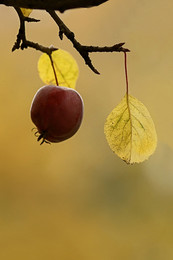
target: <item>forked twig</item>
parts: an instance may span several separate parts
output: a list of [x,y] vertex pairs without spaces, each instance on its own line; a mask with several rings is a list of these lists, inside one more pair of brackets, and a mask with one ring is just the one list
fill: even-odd
[[12,51],[15,51],[16,49],[20,49],[22,50],[29,47],[42,52],[46,53],[50,56],[53,51],[58,49],[51,46],[52,47],[47,47],[43,46],[38,43],[35,43],[31,41],[28,41],[26,38],[25,22],[36,22],[40,21],[33,18],[27,17],[26,18],[23,14],[20,8],[15,8],[16,11],[19,17],[20,23],[19,32],[18,32],[16,41],[12,49]]
[[74,34],[62,21],[54,10],[47,10],[47,11],[59,27],[59,36],[61,40],[63,39],[63,35],[65,35],[72,43],[74,47],[80,54],[83,58],[85,62],[90,68],[91,70],[97,74],[99,74],[98,70],[94,67],[91,60],[89,56],[90,53],[95,52],[129,52],[129,50],[122,47],[125,43],[120,43],[109,47],[89,46],[82,45],[75,39],[75,35]]

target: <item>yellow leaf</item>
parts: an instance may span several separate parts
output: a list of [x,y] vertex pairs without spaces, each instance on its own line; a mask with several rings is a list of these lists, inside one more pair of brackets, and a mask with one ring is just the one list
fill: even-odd
[[125,95],[121,102],[114,108],[107,118],[104,128],[105,135],[109,145],[112,150],[122,159],[127,163],[138,163],[142,162],[148,158],[155,150],[157,143],[157,136],[154,124],[150,115],[147,109],[140,101],[133,97],[129,95]]
[[32,11],[32,9],[20,8],[22,12],[25,17],[28,17]]
[[[69,87],[71,88],[75,88],[75,87],[79,72],[78,66],[74,58],[66,51],[58,49],[52,53],[52,58],[56,73],[56,74],[58,81],[59,86]],[[48,55],[44,53],[40,57],[38,63],[38,67],[39,75],[42,81],[46,84],[52,84],[56,85],[55,75],[54,74],[50,59]]]

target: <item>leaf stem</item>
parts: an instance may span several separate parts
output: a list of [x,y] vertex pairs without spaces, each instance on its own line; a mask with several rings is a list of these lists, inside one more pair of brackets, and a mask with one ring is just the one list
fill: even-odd
[[131,162],[132,152],[132,143],[133,139],[132,141],[133,135],[132,120],[131,111],[129,97],[129,88],[128,79],[127,64],[127,54],[128,53],[124,52],[124,61],[125,71],[126,87],[126,99],[127,105],[129,116],[130,126],[131,130],[130,134],[131,132],[130,145],[130,153],[129,162],[126,163],[129,163]]
[[58,86],[59,86],[57,77],[55,68],[51,54],[49,55],[48,55],[50,59],[52,68],[54,73],[56,84]]
[[128,53],[124,52],[124,59],[125,71],[126,85],[126,93],[128,97],[129,91],[128,78],[127,65],[127,54]]

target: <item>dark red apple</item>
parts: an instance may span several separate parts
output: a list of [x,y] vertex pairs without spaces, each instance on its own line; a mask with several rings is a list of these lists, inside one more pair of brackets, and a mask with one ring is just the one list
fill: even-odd
[[45,142],[60,142],[65,140],[71,137],[76,133],[80,126],[83,116],[83,101],[79,93],[75,90],[70,88],[51,85],[46,85],[38,90],[33,99],[30,112],[31,114],[31,118],[33,122],[36,126],[38,130],[38,141],[42,139],[41,144]]

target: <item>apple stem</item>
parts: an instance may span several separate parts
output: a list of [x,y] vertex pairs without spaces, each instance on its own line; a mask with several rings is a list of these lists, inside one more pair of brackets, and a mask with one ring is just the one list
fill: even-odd
[[126,85],[126,93],[128,97],[129,92],[128,79],[127,65],[127,55],[125,51],[124,53],[124,59],[125,71]]
[[51,54],[49,56],[51,63],[52,68],[54,73],[56,84],[58,86],[59,86],[57,77],[55,68]]

